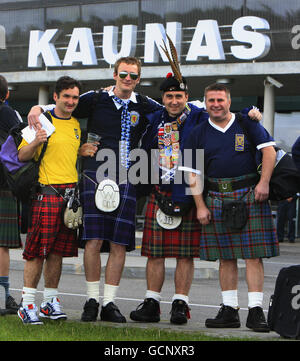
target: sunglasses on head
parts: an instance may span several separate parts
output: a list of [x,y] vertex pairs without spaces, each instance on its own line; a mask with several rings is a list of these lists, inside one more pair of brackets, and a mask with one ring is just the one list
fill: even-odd
[[127,76],[128,74],[132,80],[137,80],[139,76],[137,73],[136,73],[131,72],[129,73],[125,71],[121,71],[119,74],[119,76],[121,79],[125,79]]

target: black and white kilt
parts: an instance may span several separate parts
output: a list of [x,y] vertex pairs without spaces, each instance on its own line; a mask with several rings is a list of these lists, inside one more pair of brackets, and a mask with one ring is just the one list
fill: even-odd
[[18,205],[16,199],[13,195],[11,191],[7,190],[0,190],[0,247],[14,248],[18,248],[22,247],[20,236],[19,218]]
[[[118,208],[112,212],[104,212],[99,210],[95,204],[95,193],[97,185],[87,178],[83,176],[82,179],[81,196],[81,200],[83,207],[83,226],[80,246],[84,248],[86,241],[95,239],[105,241],[100,252],[105,252],[109,251],[109,242],[111,242],[126,246],[126,251],[131,251],[135,249],[135,227],[136,205],[136,191],[134,186],[129,183],[119,185],[120,197],[120,203]],[[96,171],[85,171],[85,174],[96,182]]]

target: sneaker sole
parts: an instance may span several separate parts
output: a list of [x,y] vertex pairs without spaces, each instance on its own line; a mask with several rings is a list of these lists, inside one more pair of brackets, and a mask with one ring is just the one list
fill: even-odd
[[240,328],[241,324],[236,322],[236,323],[217,324],[213,324],[205,323],[205,326],[208,328]]
[[254,332],[269,333],[270,331],[270,329],[265,327],[259,328],[253,327],[249,324],[246,324],[246,327],[254,331]]
[[24,321],[20,313],[19,312],[18,310],[17,314],[18,316],[21,320],[23,324],[23,325],[27,326],[25,325],[43,325],[43,322],[42,321],[30,322],[24,322]]
[[106,322],[121,323],[125,323],[127,322],[125,318],[123,319],[114,320],[108,319],[104,319],[100,317],[100,320]]
[[41,317],[46,319],[57,320],[66,320],[67,318],[67,316],[65,315],[56,315],[52,316],[54,315],[50,316],[46,315],[40,312],[39,315]]
[[180,325],[181,324],[185,324],[187,323],[187,319],[185,318],[172,319],[171,317],[170,321],[172,324],[176,324]]
[[135,317],[134,315],[130,314],[130,319],[134,321],[141,322],[155,323],[160,321],[160,317],[159,316],[155,318],[151,318],[151,319],[144,317]]
[[97,315],[96,318],[89,318],[81,317],[81,321],[84,322],[96,322],[97,320]]

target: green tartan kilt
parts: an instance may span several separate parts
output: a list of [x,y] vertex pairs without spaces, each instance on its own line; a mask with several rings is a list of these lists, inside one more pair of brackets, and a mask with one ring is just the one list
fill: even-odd
[[9,190],[0,190],[0,247],[16,248],[20,248],[22,246],[20,236],[18,206],[17,202],[15,198]]
[[[245,259],[271,257],[279,255],[279,246],[276,234],[276,231],[269,202],[255,202],[254,191],[249,188],[245,188],[236,191],[223,193],[210,191],[206,197],[206,204],[212,215],[212,219],[209,225],[202,226],[200,246],[200,259],[206,260],[229,259],[236,259],[240,258]],[[249,215],[248,221],[242,230],[236,231],[227,228],[224,224],[222,218],[222,200],[240,200],[242,197],[245,201],[248,209]]]

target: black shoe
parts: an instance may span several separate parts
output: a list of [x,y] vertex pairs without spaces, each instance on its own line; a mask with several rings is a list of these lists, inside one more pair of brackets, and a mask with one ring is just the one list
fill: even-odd
[[266,321],[264,313],[262,308],[257,306],[250,309],[249,308],[248,318],[247,316],[246,326],[256,332],[267,332],[271,331]]
[[134,312],[133,310],[130,314],[130,319],[134,321],[149,322],[159,322],[160,320],[160,307],[159,302],[152,298],[146,298],[143,303],[140,304]]
[[240,309],[236,309],[229,306],[226,306],[222,304],[220,309],[217,315],[214,319],[206,319],[205,324],[206,328],[239,328],[240,326],[240,321],[238,311]]
[[103,305],[102,307],[100,315],[100,317],[102,321],[106,321],[120,323],[126,323],[126,319],[120,312],[117,306],[112,302],[110,302],[104,307]]
[[81,316],[81,321],[86,322],[95,322],[97,319],[99,308],[99,303],[93,298],[85,302],[84,308],[83,308],[84,310]]
[[17,304],[15,300],[12,296],[8,296],[6,300],[5,305],[6,311],[10,314],[17,314],[19,307],[20,309],[20,304]]
[[190,317],[189,308],[185,301],[176,299],[176,300],[173,301],[172,305],[170,322],[174,324],[185,324]]
[[295,239],[291,239],[290,238],[289,243],[295,243]]

